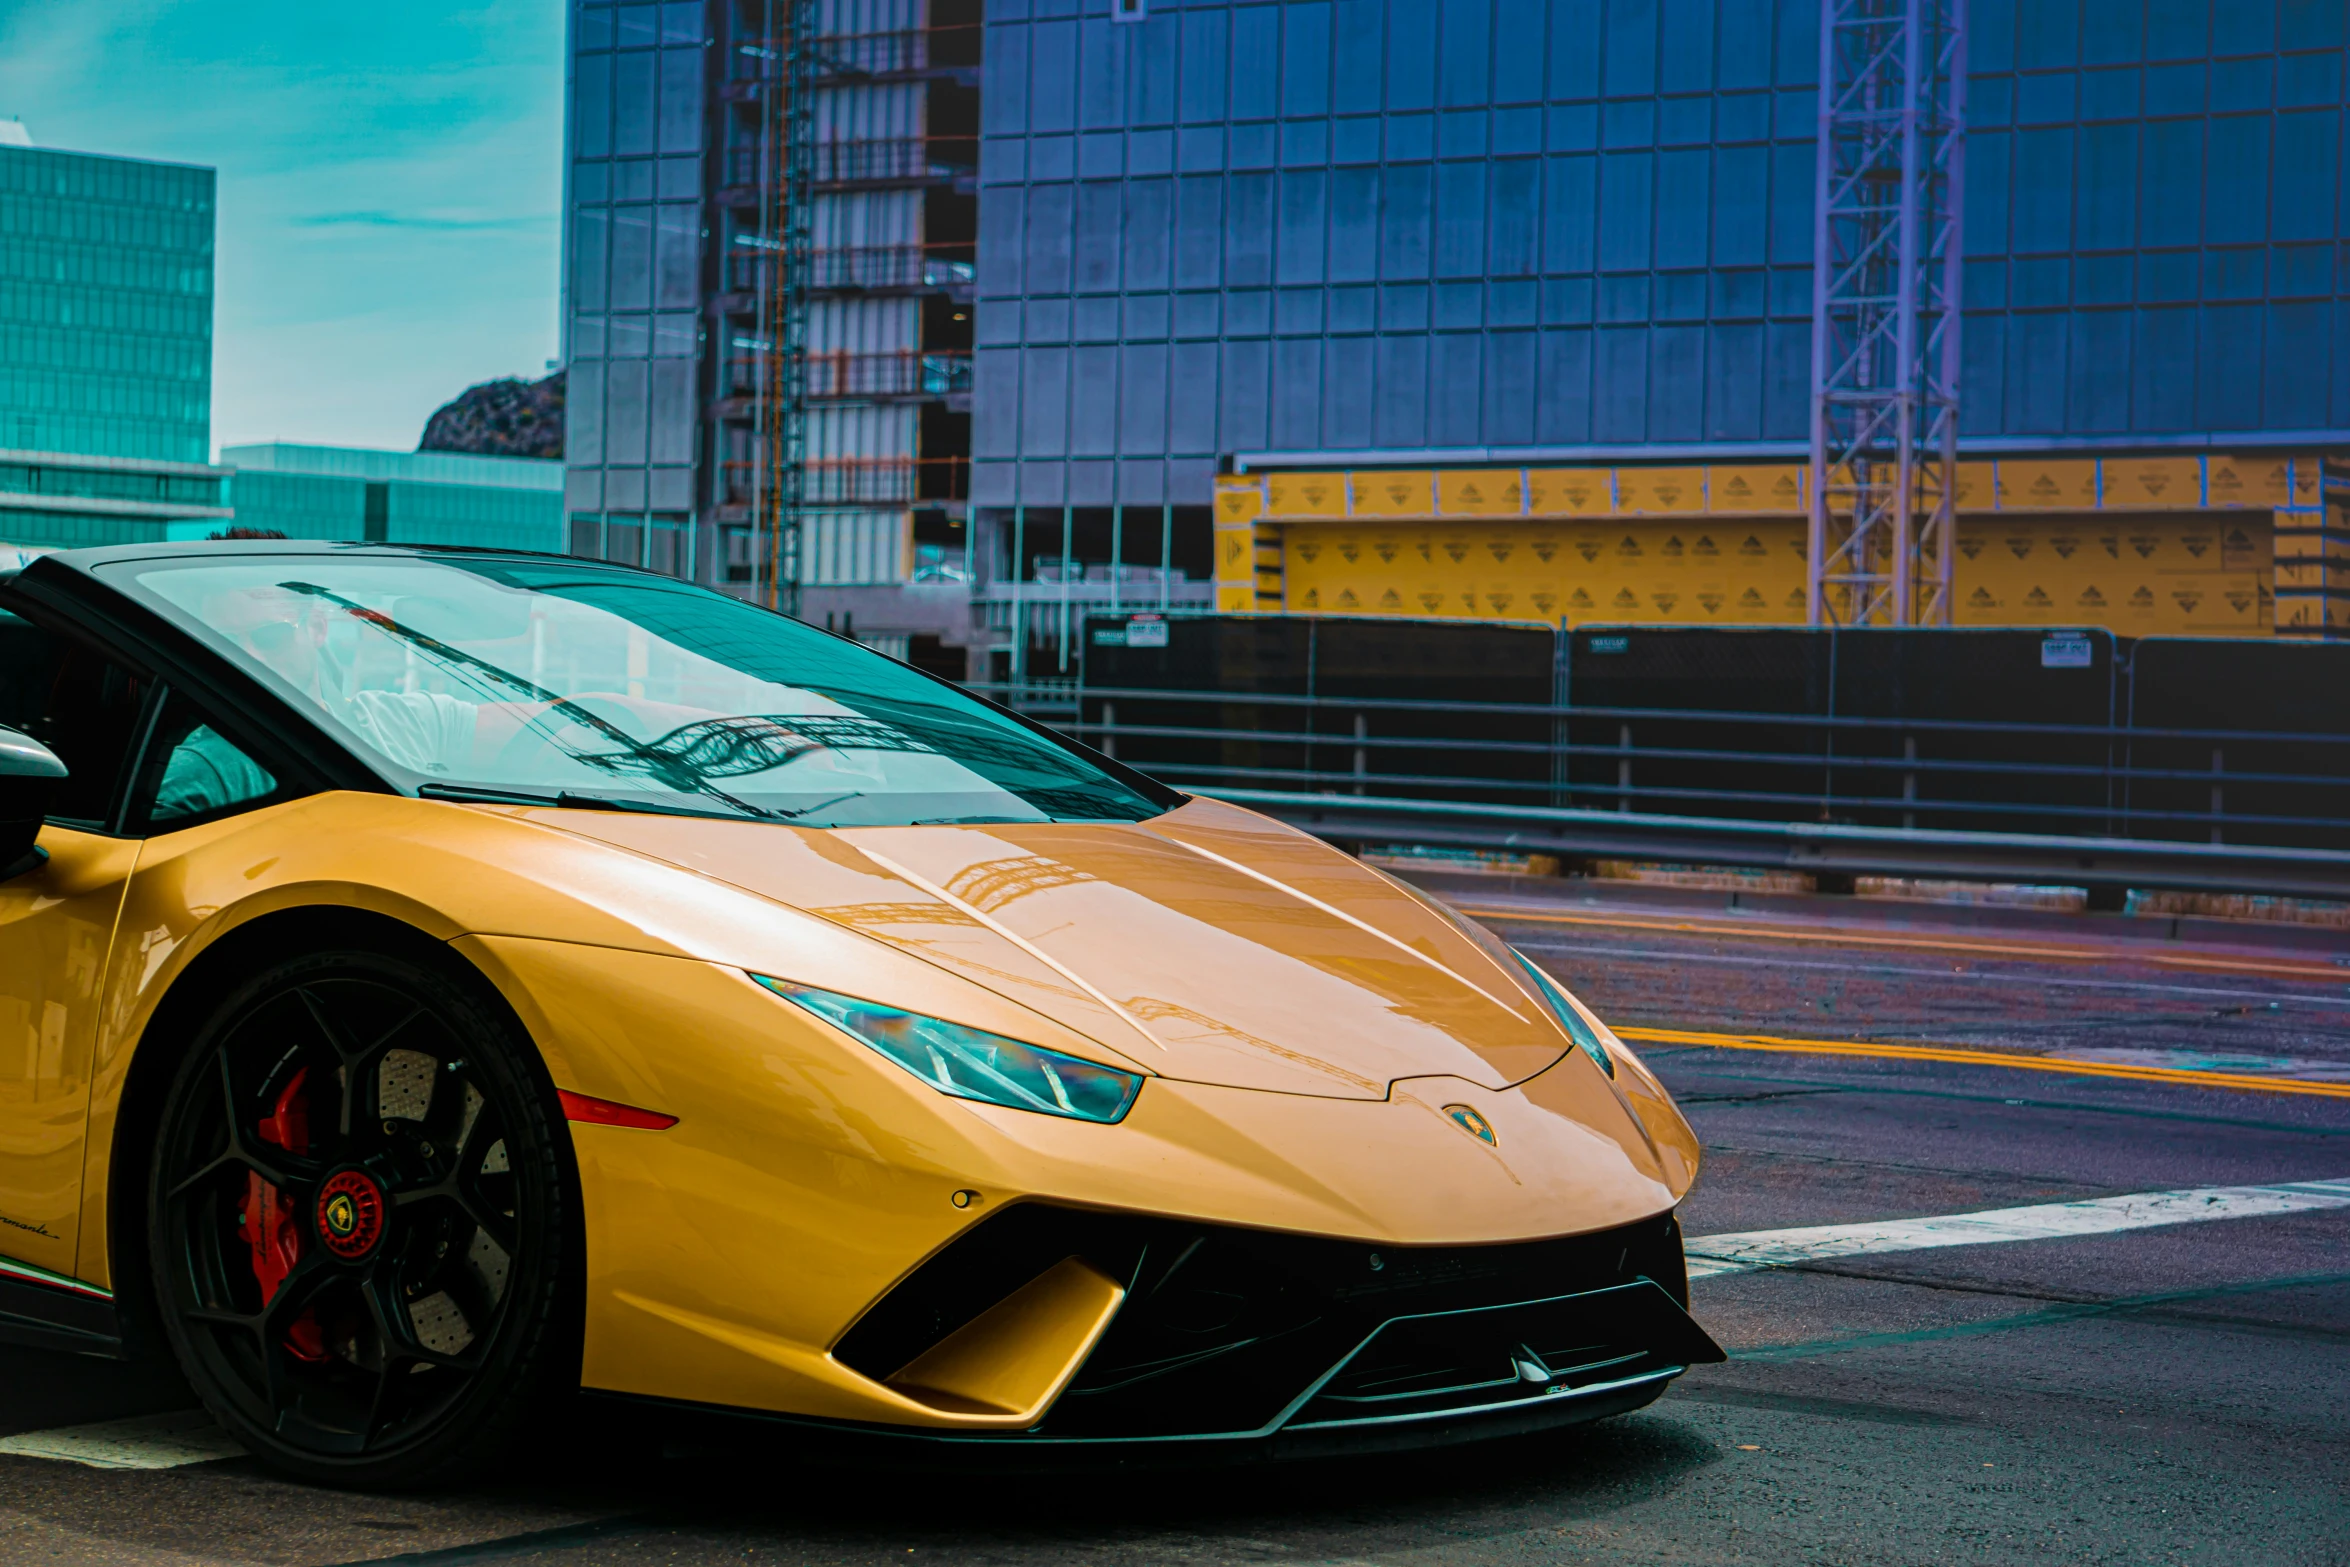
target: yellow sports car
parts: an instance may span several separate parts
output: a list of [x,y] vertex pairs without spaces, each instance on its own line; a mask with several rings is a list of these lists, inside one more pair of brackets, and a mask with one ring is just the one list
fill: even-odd
[[349,1485],[414,1484],[490,1461],[551,1398],[591,1392],[871,1442],[894,1462],[1093,1452],[1280,1455],[1469,1439],[1622,1412],[1719,1350],[1690,1319],[1675,1206],[1696,1175],[1697,1142],[1653,1075],[1541,969],[1417,892],[1282,824],[1166,787],[953,686],[786,617],[666,577],[558,557],[262,540],[54,554],[0,589],[0,1334],[100,1354],[167,1348],[226,1429],[281,1471]]

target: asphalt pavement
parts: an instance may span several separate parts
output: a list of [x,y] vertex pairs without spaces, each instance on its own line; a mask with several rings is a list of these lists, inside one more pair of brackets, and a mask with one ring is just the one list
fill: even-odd
[[[276,1481],[242,1458],[117,1470],[0,1451],[0,1563],[688,1563],[1223,1564],[2350,1562],[2350,934],[1878,906],[1462,880],[1439,889],[1536,957],[1642,1045],[1704,1136],[1707,1165],[1683,1215],[1699,1264],[1692,1309],[1733,1357],[1689,1374],[1649,1410],[1562,1434],[1423,1455],[1209,1473],[1010,1478],[847,1474],[768,1452],[671,1457],[625,1421],[552,1433],[525,1472],[466,1490],[396,1497],[337,1494]],[[0,1350],[0,1450],[124,1418],[123,1454],[203,1437],[139,1419],[186,1407],[186,1394],[159,1370]]]

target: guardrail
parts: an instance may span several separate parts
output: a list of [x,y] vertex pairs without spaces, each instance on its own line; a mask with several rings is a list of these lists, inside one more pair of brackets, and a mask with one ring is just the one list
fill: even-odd
[[1789,870],[1827,879],[1873,876],[2053,884],[2111,890],[2130,888],[2350,899],[2350,852],[2122,839],[1777,822],[1208,787],[1197,792],[1264,812],[1328,840],[1349,844],[1393,844],[1555,855],[1573,859],[1627,859]]
[[2006,827],[2039,833],[2350,848],[2350,734],[1808,714],[1106,686],[1080,685],[1078,713],[1057,721],[1073,736],[1182,787],[1282,789],[1564,808],[1597,803],[1621,813],[1675,811],[1732,818],[1974,830]]

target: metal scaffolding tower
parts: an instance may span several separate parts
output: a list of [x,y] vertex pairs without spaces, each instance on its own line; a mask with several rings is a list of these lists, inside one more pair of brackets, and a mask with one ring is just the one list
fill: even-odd
[[766,261],[759,305],[760,362],[755,387],[760,448],[754,484],[753,516],[765,563],[764,597],[769,606],[792,614],[799,610],[806,465],[808,321],[814,235],[812,204],[816,142],[813,102],[817,0],[764,0],[767,49],[759,169]]
[[1811,624],[1947,624],[1951,621],[1960,354],[1966,0],[1822,0],[1819,135],[1816,165],[1807,612]]

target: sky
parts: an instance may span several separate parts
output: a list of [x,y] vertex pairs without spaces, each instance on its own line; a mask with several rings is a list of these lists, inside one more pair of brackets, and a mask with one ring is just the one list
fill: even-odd
[[0,118],[21,118],[36,145],[213,166],[219,172],[213,423],[214,447],[275,440],[413,450],[430,413],[471,384],[510,375],[538,378],[557,351],[564,8],[560,0],[402,0],[392,5],[348,5],[326,0],[0,0]]

